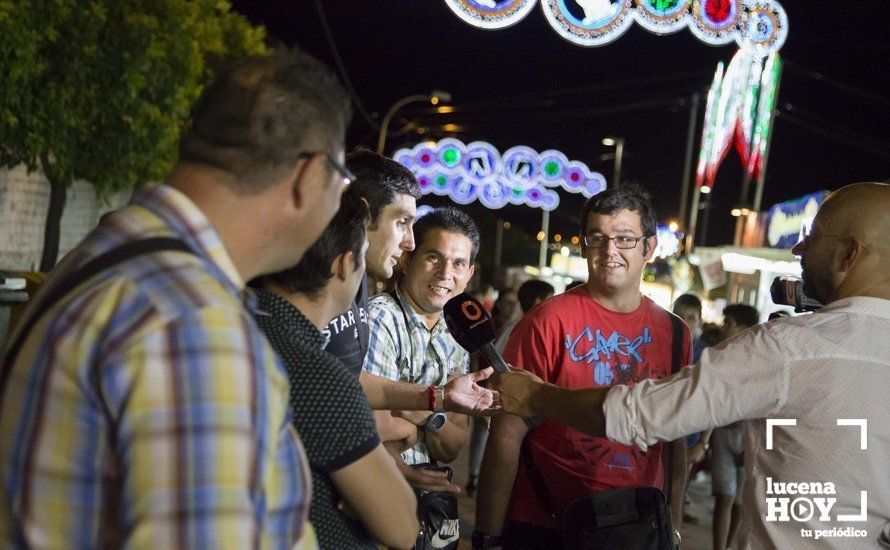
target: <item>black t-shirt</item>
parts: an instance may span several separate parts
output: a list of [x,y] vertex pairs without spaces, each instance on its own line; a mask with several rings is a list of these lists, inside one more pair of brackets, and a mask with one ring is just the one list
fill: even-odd
[[367,283],[367,276],[365,275],[354,301],[349,310],[331,320],[323,334],[330,340],[324,350],[338,358],[339,358],[348,371],[356,377],[360,375],[368,346],[369,334],[369,327],[367,313],[368,302]]
[[293,413],[293,422],[300,436],[310,464],[313,485],[309,516],[322,549],[360,548],[377,549],[376,545],[362,524],[344,517],[337,508],[341,498],[328,474],[355,462],[374,450],[380,442],[370,407],[357,378],[351,375],[335,357],[322,350],[324,338],[321,332],[291,303],[272,293],[257,291],[260,313],[257,320],[286,369],[290,384],[290,403]]

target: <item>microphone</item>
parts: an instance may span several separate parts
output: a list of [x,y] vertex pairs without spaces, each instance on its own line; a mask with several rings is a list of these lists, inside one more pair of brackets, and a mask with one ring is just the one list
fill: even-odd
[[[510,368],[491,343],[495,340],[495,332],[491,316],[480,302],[472,296],[466,293],[462,293],[449,300],[442,310],[449,330],[455,339],[469,354],[478,351],[487,359],[495,370],[499,372],[511,372]],[[530,429],[542,423],[545,419],[538,414],[523,419]]]
[[469,354],[478,351],[485,357],[497,372],[510,372],[510,368],[491,343],[495,340],[495,331],[491,316],[477,299],[466,293],[462,293],[449,300],[445,305],[443,311],[447,326],[453,337]]

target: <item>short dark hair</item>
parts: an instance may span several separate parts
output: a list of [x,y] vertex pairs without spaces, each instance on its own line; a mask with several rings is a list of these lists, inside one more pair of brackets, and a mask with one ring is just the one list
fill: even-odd
[[234,185],[240,193],[260,193],[277,182],[292,170],[301,152],[308,152],[307,147],[334,147],[341,141],[351,115],[350,99],[332,72],[322,63],[304,52],[294,49],[279,51],[271,55],[249,58],[228,72],[221,74],[203,94],[193,111],[191,125],[180,141],[179,154],[182,161],[204,164],[224,171],[234,176]]
[[528,312],[534,306],[537,301],[542,300],[554,294],[555,290],[553,286],[547,282],[535,279],[531,279],[523,283],[519,288],[517,292],[519,303],[523,313]]
[[413,226],[416,246],[415,251],[418,250],[429,232],[436,229],[441,229],[445,231],[461,234],[469,238],[472,244],[472,250],[469,264],[473,264],[480,245],[480,236],[477,226],[471,217],[462,211],[452,206],[437,207],[419,219]]
[[303,294],[315,300],[334,274],[330,268],[338,256],[349,252],[353,252],[354,264],[353,271],[363,265],[362,249],[366,236],[366,226],[368,218],[367,209],[363,201],[348,187],[342,196],[339,209],[318,240],[307,250],[299,264],[291,268],[262,277],[262,285],[270,281],[289,293]]
[[647,237],[656,235],[657,225],[656,213],[650,201],[640,186],[632,183],[627,183],[618,188],[608,189],[594,196],[587,200],[582,210],[580,224],[580,234],[582,238],[586,234],[588,218],[591,213],[610,215],[625,209],[636,212],[640,215],[642,235]]
[[726,306],[723,311],[724,319],[730,319],[737,325],[746,327],[750,327],[759,324],[759,313],[757,309],[749,305],[741,304],[732,304]]
[[418,199],[421,195],[420,189],[415,177],[410,170],[397,162],[367,149],[360,148],[346,155],[346,165],[357,178],[350,186],[360,196],[368,201],[370,216],[370,229],[376,229],[380,213],[385,207],[395,202],[398,195],[408,195]]
[[673,308],[673,313],[677,314],[681,310],[695,309],[701,316],[702,310],[702,303],[700,299],[693,294],[686,293],[680,296],[674,301]]

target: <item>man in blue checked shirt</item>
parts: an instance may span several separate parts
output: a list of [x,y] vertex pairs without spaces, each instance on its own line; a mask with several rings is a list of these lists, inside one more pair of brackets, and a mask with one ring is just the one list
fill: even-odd
[[[437,208],[416,222],[414,228],[416,247],[407,256],[394,291],[374,297],[369,306],[370,331],[369,350],[363,367],[366,372],[393,380],[431,387],[432,409],[441,410],[443,406],[438,388],[451,378],[467,373],[470,355],[451,337],[442,314],[444,305],[451,298],[463,292],[474,271],[474,262],[479,246],[479,233],[473,219],[454,207]],[[444,424],[430,422],[435,411],[376,411],[375,415],[381,439],[402,439],[405,424],[416,430],[418,441],[413,447],[402,453],[397,462],[410,483],[418,489],[459,492],[458,486],[436,478],[427,478],[409,466],[433,461],[450,462],[456,458],[468,439],[468,417],[462,414],[447,413]]]

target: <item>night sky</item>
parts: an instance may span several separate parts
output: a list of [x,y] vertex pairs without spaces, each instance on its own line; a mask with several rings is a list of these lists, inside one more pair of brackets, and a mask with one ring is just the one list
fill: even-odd
[[[490,141],[502,151],[520,143],[539,150],[556,148],[612,179],[612,148],[601,145],[601,138],[611,134],[627,139],[621,181],[636,181],[652,193],[662,223],[677,217],[689,119],[689,98],[695,90],[707,90],[718,61],[730,61],[736,46],[713,47],[699,41],[686,29],[661,38],[634,24],[623,37],[603,47],[585,48],[566,42],[551,29],[539,7],[513,28],[491,31],[473,28],[458,19],[441,0],[320,0],[346,73],[367,113],[378,117],[403,96],[441,89],[452,93],[454,113],[438,114],[428,105],[416,104],[401,111],[392,128],[411,120],[429,130],[422,136],[412,133],[387,141],[387,152],[427,139],[453,136],[467,143],[476,139]],[[785,66],[763,200],[764,207],[812,192],[859,181],[884,181],[890,176],[890,2],[883,0],[831,2],[784,0],[791,32],[782,52]],[[243,0],[234,2],[235,9],[266,28],[271,36],[290,46],[296,44],[334,67],[335,59],[324,32],[314,0],[280,1]],[[734,220],[728,212],[739,203],[741,169],[736,153],[731,151],[717,176],[705,245],[731,243]],[[574,234],[583,199],[562,192],[561,207],[551,216],[552,233]],[[498,214],[529,236],[538,231],[540,210],[508,206]],[[347,138],[349,146],[375,146],[377,134],[357,110]],[[697,148],[705,106],[702,100],[695,135]],[[476,203],[467,209],[479,218],[488,213]],[[445,123],[459,126],[457,132],[444,132]]]

